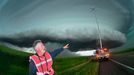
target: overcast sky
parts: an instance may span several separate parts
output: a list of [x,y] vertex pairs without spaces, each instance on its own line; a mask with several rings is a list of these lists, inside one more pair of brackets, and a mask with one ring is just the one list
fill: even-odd
[[56,43],[60,48],[62,44],[69,43],[71,44],[70,50],[74,51],[86,49],[97,48],[98,46],[98,35],[97,26],[94,13],[96,15],[100,28],[101,36],[104,43],[103,42],[104,47],[113,48],[118,48],[116,47],[124,48],[133,47],[134,39],[134,25],[133,20],[134,12],[134,4],[133,0],[128,0],[130,1],[124,0],[75,0],[0,0],[0,41],[9,43],[22,47],[28,47],[32,46],[33,41],[37,39],[40,39],[44,41],[50,46]]

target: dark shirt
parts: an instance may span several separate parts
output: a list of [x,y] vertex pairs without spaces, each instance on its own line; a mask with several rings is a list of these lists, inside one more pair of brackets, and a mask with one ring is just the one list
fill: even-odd
[[[37,69],[34,62],[32,61],[34,60],[30,60],[29,67],[29,75],[36,75]],[[61,48],[59,49],[57,49],[52,52],[49,52],[52,58],[52,59],[56,59],[54,58],[65,49]]]

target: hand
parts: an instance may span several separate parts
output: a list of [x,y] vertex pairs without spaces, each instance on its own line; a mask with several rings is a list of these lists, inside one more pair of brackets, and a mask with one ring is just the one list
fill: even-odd
[[62,47],[65,49],[69,48],[69,44],[66,44],[66,45]]

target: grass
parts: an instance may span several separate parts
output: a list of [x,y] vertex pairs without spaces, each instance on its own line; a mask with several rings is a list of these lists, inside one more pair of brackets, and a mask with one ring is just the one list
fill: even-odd
[[83,65],[76,68],[74,68],[65,72],[57,74],[60,75],[97,75],[99,63],[97,62],[90,62],[88,63],[87,63]]
[[[90,59],[86,57],[78,57],[76,58],[70,58],[62,59],[64,58],[58,59],[55,60],[57,61],[53,64],[57,64],[55,65],[54,66],[56,72],[56,75],[97,75],[99,64],[99,63],[94,61],[90,61]],[[70,60],[65,60],[67,59],[72,59]]]
[[0,45],[0,68],[1,72],[0,70],[0,75],[28,75],[28,57],[30,54],[23,52],[18,51],[13,49],[8,48],[3,45]]
[[[0,75],[28,75],[29,61],[29,57],[31,54],[23,52],[18,51],[13,49],[11,49],[3,45],[0,45]],[[53,67],[55,71],[55,74],[58,75],[96,75],[98,68],[98,62],[89,62],[90,58],[88,57],[74,57],[72,58],[56,58],[54,61]]]
[[71,58],[59,58],[54,60],[54,65],[53,66],[56,70],[60,71],[65,70],[73,66],[79,65],[79,64],[84,62],[88,60],[87,57],[75,57]]
[[127,53],[134,52],[134,48],[129,48],[121,51],[115,52],[112,53],[115,54],[122,54]]

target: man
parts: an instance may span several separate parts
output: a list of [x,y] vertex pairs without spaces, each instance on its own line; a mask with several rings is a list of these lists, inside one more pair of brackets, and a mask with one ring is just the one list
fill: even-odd
[[53,75],[54,73],[54,71],[52,67],[53,62],[52,58],[53,59],[61,52],[65,49],[67,49],[69,44],[68,44],[64,46],[62,46],[64,47],[59,49],[52,51],[54,52],[48,52],[46,51],[46,47],[44,45],[41,40],[36,40],[33,45],[33,47],[36,52],[36,54],[31,56],[30,55],[29,63],[30,61],[29,68],[29,75]]

